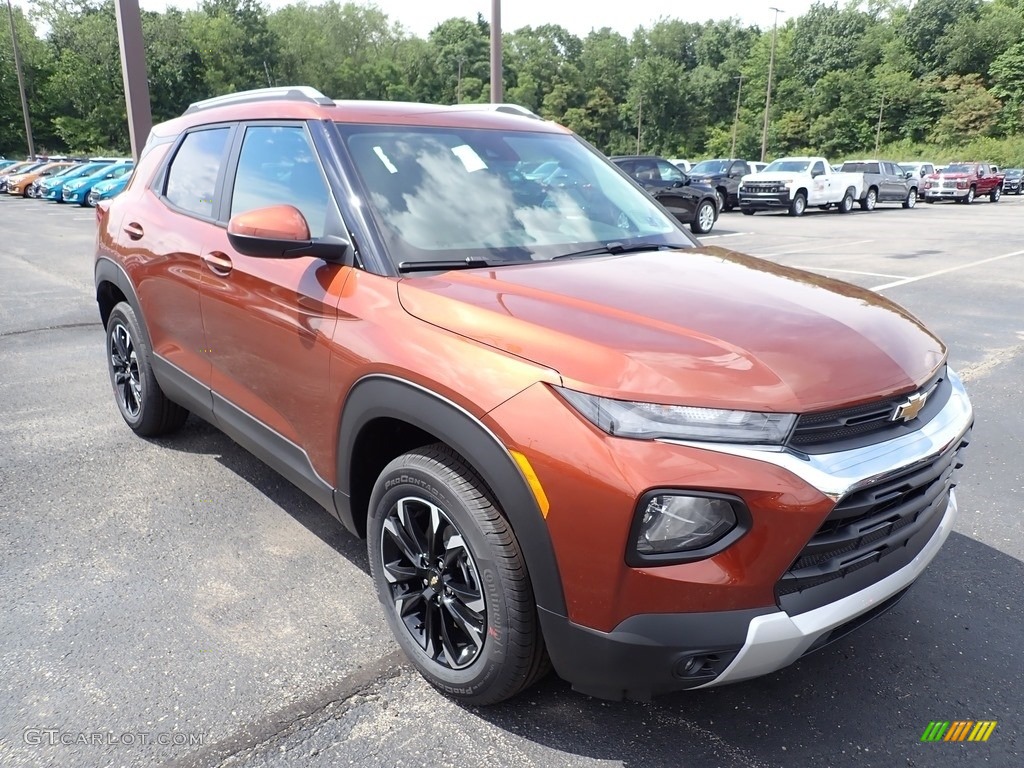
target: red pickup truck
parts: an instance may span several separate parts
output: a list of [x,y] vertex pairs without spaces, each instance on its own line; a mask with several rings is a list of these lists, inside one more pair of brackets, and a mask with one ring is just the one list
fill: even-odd
[[976,197],[989,196],[991,202],[998,202],[1002,193],[1002,188],[1005,177],[996,166],[987,163],[972,162],[968,163],[954,163],[947,166],[939,173],[932,174],[924,180],[924,195],[926,203],[933,203],[937,200],[950,199],[967,204],[973,203]]

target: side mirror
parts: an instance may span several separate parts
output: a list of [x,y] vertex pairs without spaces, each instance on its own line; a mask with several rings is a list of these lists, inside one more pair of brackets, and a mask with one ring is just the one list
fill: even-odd
[[909,179],[913,178],[914,173],[909,171],[904,173],[904,178],[909,180]]
[[683,173],[683,179],[681,183],[681,186],[689,186],[691,183],[691,179],[689,175],[685,173]]
[[268,258],[294,258],[304,256],[318,257],[327,260],[336,260],[347,251],[349,243],[339,238],[324,238],[314,243],[308,225],[301,211],[290,205],[276,205],[241,213],[231,218],[227,231],[229,242],[240,253],[250,256]]

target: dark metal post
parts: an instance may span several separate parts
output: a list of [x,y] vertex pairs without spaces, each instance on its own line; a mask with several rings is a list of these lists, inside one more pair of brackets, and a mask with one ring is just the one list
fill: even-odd
[[490,58],[491,80],[490,92],[491,96],[491,103],[500,103],[503,99],[503,75],[502,52],[501,21],[500,16],[501,0],[492,0],[491,26],[490,30],[491,34]]
[[29,159],[35,159],[34,145],[29,112],[19,49],[18,45],[11,0],[8,0],[8,5],[12,42],[12,46],[15,65],[25,126],[28,154]]
[[764,163],[766,155],[767,136],[769,121],[769,115],[774,59],[776,44],[778,14],[784,11],[781,9],[772,7],[769,9],[775,11],[775,20],[773,24],[773,29],[770,58],[766,96],[765,110],[760,161]]
[[121,57],[122,71],[128,119],[132,156],[137,160],[152,127],[152,118],[140,10],[138,0],[116,0],[115,6]]
[[737,134],[740,111],[743,76],[742,74],[733,79],[739,80],[737,95],[737,102],[732,135],[732,140],[730,154],[730,158],[732,159],[736,158],[736,150]]

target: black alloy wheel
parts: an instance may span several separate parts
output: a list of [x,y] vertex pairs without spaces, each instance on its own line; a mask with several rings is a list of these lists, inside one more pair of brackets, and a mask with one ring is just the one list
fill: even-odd
[[108,334],[108,352],[110,359],[112,381],[119,406],[130,419],[137,419],[142,409],[142,386],[136,349],[131,333],[124,322],[119,319],[111,324]]
[[415,449],[392,460],[380,473],[370,498],[367,522],[367,544],[370,572],[391,630],[407,657],[427,681],[449,696],[467,704],[486,705],[509,699],[550,671],[531,582],[520,545],[492,493],[473,468],[449,446],[439,443]]
[[117,407],[127,425],[137,434],[143,436],[156,436],[176,431],[187,419],[188,411],[167,398],[161,389],[150,366],[150,351],[133,309],[127,302],[120,302],[113,308],[107,321],[106,348],[108,369]]
[[464,669],[475,661],[482,651],[487,627],[485,599],[477,566],[461,532],[439,506],[418,497],[404,497],[396,501],[387,514],[381,531],[381,565],[395,609],[408,633],[433,662],[450,669]]

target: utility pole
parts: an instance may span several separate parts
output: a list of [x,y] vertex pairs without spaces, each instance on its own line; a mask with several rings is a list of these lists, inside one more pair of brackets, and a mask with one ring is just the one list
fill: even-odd
[[10,0],[8,0],[8,6],[12,40],[12,46],[15,65],[25,126],[29,159],[35,160],[34,145],[29,112],[20,55],[18,46],[12,5]]
[[490,55],[491,81],[491,103],[501,103],[503,99],[503,75],[502,52],[501,23],[501,0],[492,0]]
[[115,7],[124,87],[132,155],[137,162],[148,138],[152,123],[152,119],[139,0],[116,0]]
[[766,96],[766,97],[760,161],[764,163],[766,155],[767,139],[772,82],[777,33],[777,24],[778,14],[783,12],[783,10],[775,7],[770,7],[775,13],[773,28]]
[[466,55],[460,54],[457,58],[458,69],[457,82],[457,104],[461,104],[461,88],[462,72],[463,66],[467,59]]
[[737,95],[736,110],[732,134],[732,140],[730,154],[730,158],[736,158],[736,150],[737,134],[740,111],[742,86],[743,80],[743,76],[742,74],[737,77],[732,79],[739,81]]
[[882,123],[884,104],[884,91],[881,95],[878,123],[876,130],[876,135],[875,154],[878,154],[880,146],[880,134]]
[[642,113],[643,95],[641,91],[639,95],[637,129],[637,143],[636,154],[638,157],[641,153],[642,118]]

